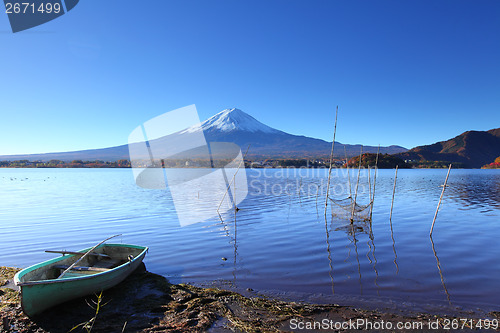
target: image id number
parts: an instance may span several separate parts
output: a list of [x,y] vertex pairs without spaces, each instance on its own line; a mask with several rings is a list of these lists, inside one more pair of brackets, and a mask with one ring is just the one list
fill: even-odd
[[6,9],[6,14],[20,14],[33,13],[31,14],[40,13],[46,13],[48,14],[61,12],[61,5],[58,3],[53,4],[51,3],[42,3],[41,4],[27,3],[5,3]]

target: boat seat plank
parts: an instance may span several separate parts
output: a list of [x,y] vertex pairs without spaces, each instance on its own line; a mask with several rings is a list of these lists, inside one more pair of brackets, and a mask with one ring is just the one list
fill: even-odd
[[72,270],[65,274],[65,276],[61,279],[66,279],[80,277],[87,275],[91,275],[99,273],[100,272],[90,271],[72,271]]
[[[72,271],[87,271],[102,272],[110,270],[109,268],[95,267],[78,266],[74,266],[71,270]],[[68,269],[69,265],[54,265],[53,267],[57,269],[61,269],[64,270]]]

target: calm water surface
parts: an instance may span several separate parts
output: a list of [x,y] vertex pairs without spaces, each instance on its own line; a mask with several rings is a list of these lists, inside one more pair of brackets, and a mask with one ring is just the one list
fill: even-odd
[[[236,215],[232,212],[223,214],[221,219],[217,218],[180,228],[169,190],[147,190],[136,187],[130,169],[0,169],[0,265],[23,267],[52,258],[44,249],[61,249],[75,250],[90,246],[113,234],[122,233],[115,241],[150,246],[150,251],[145,260],[148,270],[165,276],[173,283],[213,284],[245,292],[248,287],[259,293],[292,300],[405,308],[413,310],[446,311],[483,309],[500,310],[500,227],[500,170],[452,170],[447,188],[431,241],[428,234],[447,170],[400,170],[398,175],[392,223],[389,219],[395,170],[380,170],[377,177],[372,224],[357,220],[352,226],[347,219],[331,215],[331,204],[325,219],[324,208],[327,170],[286,170],[274,169],[246,170],[249,183],[249,195],[239,206],[240,210]],[[345,198],[349,194],[348,180],[344,170],[333,172],[332,191],[336,198]],[[358,201],[363,203],[369,202],[368,172],[362,171],[358,188]],[[184,209],[195,210],[204,203],[195,198],[186,198]],[[357,172],[351,172],[351,190],[354,195]]]

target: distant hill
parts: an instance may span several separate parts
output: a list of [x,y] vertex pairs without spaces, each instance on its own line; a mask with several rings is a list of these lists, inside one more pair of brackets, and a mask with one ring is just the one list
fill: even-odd
[[[180,142],[191,139],[193,134],[203,132],[207,142],[231,142],[240,146],[243,153],[250,144],[248,157],[253,159],[264,158],[312,158],[329,157],[331,149],[331,142],[309,137],[290,134],[265,125],[246,113],[238,109],[226,109],[197,125],[155,140],[157,147],[169,147],[165,143]],[[0,156],[0,160],[38,160],[43,161],[56,160],[69,161],[78,159],[86,161],[93,160],[116,161],[122,159],[129,159],[129,152],[127,144],[116,147],[67,152],[40,154]],[[338,157],[344,157],[344,146],[349,157],[359,155],[362,145],[352,145],[336,142],[334,154]],[[394,154],[407,151],[406,147],[394,146],[380,147],[380,153]],[[376,154],[378,147],[373,146],[363,146],[363,152]]]
[[406,160],[421,161],[446,161],[451,163],[456,162],[463,163],[464,166],[471,168],[479,168],[486,164],[492,163],[500,154],[500,128],[487,131],[467,131],[449,140],[439,142],[429,145],[415,147],[406,152],[394,155]]
[[85,150],[66,152],[60,152],[40,154],[7,155],[0,156],[0,161],[28,160],[31,161],[42,161],[59,160],[68,162],[75,160],[93,161],[97,160],[108,161],[117,161],[123,159],[129,159],[129,152],[128,145],[123,145],[119,146],[107,148]]

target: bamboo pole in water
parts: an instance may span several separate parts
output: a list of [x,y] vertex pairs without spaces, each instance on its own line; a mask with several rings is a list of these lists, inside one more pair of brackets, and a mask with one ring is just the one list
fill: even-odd
[[327,186],[325,204],[325,215],[326,217],[326,212],[329,196],[330,181],[331,177],[331,172],[333,160],[333,155],[335,142],[336,132],[337,123],[338,109],[338,105],[336,108],[335,123],[334,128],[334,132],[332,146],[330,158]]
[[371,200],[371,195],[372,197],[371,191],[372,193],[371,182],[371,170],[369,164],[368,166],[368,177],[369,193],[369,200]]
[[390,222],[391,234],[392,244],[394,255],[394,261],[393,261],[396,267],[396,274],[400,273],[399,272],[399,267],[397,263],[397,254],[395,246],[395,243],[394,234],[392,221],[390,218]]
[[334,284],[333,273],[333,263],[331,251],[330,246],[330,237],[328,229],[328,221],[326,215],[325,216],[325,227],[326,237],[327,249],[329,264],[330,269],[329,271],[329,275],[331,280],[332,288],[332,294],[335,294]]
[[390,214],[390,220],[392,220],[393,205],[395,196],[396,183],[398,170],[398,164],[396,167],[394,183],[392,198]]
[[349,168],[347,154],[345,144],[344,147],[346,162],[347,173],[349,188],[349,198],[352,198],[352,188],[350,179]]
[[351,220],[350,218],[351,224],[354,220],[354,214],[356,205],[357,195],[359,183],[360,174],[361,166],[362,151],[363,151],[361,146],[361,149],[359,159],[359,165],[358,172],[357,181],[355,189],[355,194],[354,201],[352,203],[352,209]]
[[437,266],[439,273],[441,279],[442,285],[447,296],[447,299],[451,306],[451,302],[450,295],[447,289],[445,282],[444,275],[443,275],[440,263],[440,261],[437,255],[432,237],[432,235],[431,234],[430,239],[431,243],[433,252],[437,263]]
[[434,217],[431,228],[430,233],[431,238],[432,236],[433,230],[437,216],[445,190],[452,165],[451,163],[449,166],[449,167],[445,181],[443,187],[441,194],[436,211]]
[[[248,145],[247,149],[244,155],[242,160],[239,165],[236,171],[233,176],[232,180],[231,181],[227,187],[226,191],[223,196],[217,209],[218,214],[220,209],[220,208],[231,186],[235,180],[236,175],[238,172],[242,164],[244,164],[245,159],[247,155],[250,145]],[[233,200],[233,204],[236,211],[239,210],[236,206],[235,200],[234,202]],[[234,198],[235,198],[234,194],[233,197]]]
[[378,162],[380,150],[380,144],[378,147],[376,159],[374,175],[373,189],[372,198],[370,204],[370,214],[369,218],[370,222],[372,220],[372,216],[375,193],[376,179],[376,178],[378,170]]

